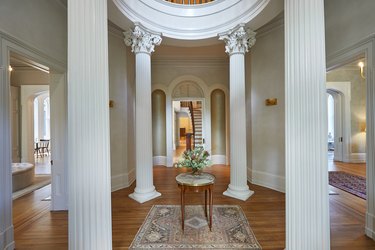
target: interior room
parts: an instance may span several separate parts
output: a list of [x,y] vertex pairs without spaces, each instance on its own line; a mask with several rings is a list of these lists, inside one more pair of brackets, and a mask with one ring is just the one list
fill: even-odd
[[[63,0],[43,0],[33,1],[3,0],[0,4],[0,249],[200,249],[375,249],[375,79],[373,75],[375,52],[375,2],[371,0],[256,0],[95,0],[85,1]],[[12,167],[16,163],[24,175],[15,182]],[[29,191],[15,196],[13,187],[16,183]],[[40,176],[42,185],[31,187]]]
[[9,68],[10,74],[11,106],[12,150],[12,195],[13,199],[18,198],[51,183],[50,148],[50,115],[49,92],[49,71],[47,67],[38,64],[28,59],[17,53],[11,52]]

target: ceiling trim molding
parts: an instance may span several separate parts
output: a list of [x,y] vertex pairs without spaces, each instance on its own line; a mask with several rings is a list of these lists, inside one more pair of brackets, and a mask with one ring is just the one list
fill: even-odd
[[124,39],[124,36],[123,33],[125,31],[118,26],[109,20],[108,21],[108,33],[117,37],[121,39]]
[[229,62],[228,58],[222,59],[215,59],[201,58],[181,59],[164,58],[160,59],[152,59],[152,66],[168,66],[172,65],[175,67],[197,67],[201,68],[202,67],[229,67]]
[[256,38],[259,38],[267,35],[273,31],[280,28],[284,27],[284,12],[281,13],[268,23],[257,30],[256,29],[257,36],[256,34]]
[[263,22],[273,17],[282,6],[279,1],[263,0],[235,0],[215,1],[203,6],[187,5],[189,6],[168,4],[161,0],[154,1],[144,0],[135,1],[119,0],[113,0],[113,2],[124,16],[128,18],[132,23],[139,22],[148,29],[162,33],[164,37],[183,40],[198,40],[203,39],[216,38],[219,33],[226,32],[240,23],[244,23],[250,26],[253,30],[263,24],[258,18],[257,27],[252,27],[251,21],[256,18],[263,10],[268,9],[264,15]]

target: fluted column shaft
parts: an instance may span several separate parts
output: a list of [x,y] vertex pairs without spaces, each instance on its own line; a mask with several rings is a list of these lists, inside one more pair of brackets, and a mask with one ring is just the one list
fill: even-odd
[[136,162],[137,166],[136,173],[136,179],[137,183],[135,190],[136,193],[148,193],[155,190],[153,183],[153,170],[152,172],[153,165],[152,142],[152,116],[151,93],[151,59],[150,54],[144,53],[137,53],[136,56],[136,126]]
[[241,190],[245,191],[249,189],[247,183],[247,169],[246,162],[247,164],[246,126],[246,113],[245,109],[246,105],[245,94],[245,59],[243,53],[237,53],[230,55],[230,136],[231,140],[230,147],[230,162],[231,166],[230,171],[230,179],[229,190]]
[[162,195],[156,191],[153,182],[153,163],[152,140],[152,127],[151,82],[151,54],[154,50],[154,46],[161,43],[161,36],[146,29],[139,24],[136,24],[135,29],[125,32],[125,44],[132,47],[132,51],[135,53],[136,69],[136,139],[135,143],[136,149],[136,187],[133,193],[128,196],[141,203],[142,203]]
[[[10,73],[8,69],[7,61],[8,57],[6,55],[2,55],[0,50],[0,117],[0,249],[10,250],[14,249],[14,231],[12,221],[12,183],[11,160],[11,147],[10,110],[10,88],[9,79]],[[1,46],[1,39],[0,44]]]
[[109,149],[109,102],[107,14],[107,0],[84,0],[80,1],[68,0],[68,7],[68,169],[69,195],[69,249],[92,250],[112,249],[110,162]]
[[228,32],[219,35],[221,40],[226,41],[226,51],[230,57],[230,141],[230,183],[227,190],[222,194],[235,198],[243,200],[247,200],[254,192],[250,190],[247,184],[247,156],[246,133],[246,119],[245,80],[245,54],[251,46],[255,45],[255,32],[245,29],[243,23]]
[[285,72],[286,132],[286,221],[286,249],[322,250],[330,248],[327,157],[327,111],[325,77],[326,73],[325,58],[324,13],[324,4],[322,0],[285,0]]

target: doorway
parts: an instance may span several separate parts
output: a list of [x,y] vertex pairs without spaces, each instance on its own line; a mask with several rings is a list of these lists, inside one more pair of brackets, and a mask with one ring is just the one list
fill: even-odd
[[350,238],[354,240],[359,237],[363,236],[363,232],[365,227],[366,216],[364,212],[366,208],[366,173],[366,102],[367,96],[365,71],[358,65],[366,65],[366,60],[363,54],[332,70],[327,73],[328,139],[328,161],[330,200],[331,226],[331,233],[335,237],[341,233],[334,230],[337,225],[342,224],[342,221],[346,221],[346,226],[351,232]]
[[[12,162],[35,164],[34,152],[35,152],[33,109],[35,97],[39,96],[44,93],[49,92],[49,99],[43,99],[44,103],[49,101],[51,110],[50,123],[50,138],[55,138],[44,150],[49,150],[51,159],[47,159],[44,163],[46,165],[54,164],[50,171],[49,182],[51,182],[51,199],[50,206],[51,210],[67,210],[67,180],[65,176],[66,170],[66,135],[67,129],[66,108],[67,104],[65,66],[21,44],[17,44],[3,40],[3,64],[7,65],[9,74],[6,75],[3,87],[3,93],[10,93],[5,99],[6,104],[12,112],[7,114],[9,122],[12,120],[12,124],[17,124],[15,128],[11,128],[11,123],[7,124],[10,136],[10,140],[4,146],[6,150],[9,146],[9,154],[10,158],[5,158],[5,166],[8,166],[9,176],[12,180]],[[31,166],[29,177],[34,181],[35,166]],[[10,197],[12,196],[12,189],[9,189]],[[11,108],[12,104],[16,108]]]
[[173,110],[173,146],[173,162],[176,162],[178,158],[185,150],[189,150],[194,148],[198,146],[204,146],[205,140],[203,136],[203,119],[204,115],[203,104],[204,100],[188,99],[183,99],[179,100],[175,100],[172,102]]
[[[9,81],[11,92],[11,127],[12,131],[11,135],[12,147],[12,182],[13,200],[41,188],[51,183],[51,170],[49,156],[50,121],[49,90],[49,69],[45,66],[34,62],[21,55],[11,51],[9,68],[10,72],[9,77]],[[41,141],[47,145],[38,149],[35,145],[41,146]]]

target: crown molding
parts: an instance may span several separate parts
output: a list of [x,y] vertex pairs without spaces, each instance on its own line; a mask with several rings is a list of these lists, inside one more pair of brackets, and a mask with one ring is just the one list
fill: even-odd
[[108,34],[110,34],[117,37],[121,39],[124,39],[124,36],[123,33],[125,31],[118,26],[109,20],[108,21]]
[[273,31],[280,28],[284,27],[284,12],[282,12],[278,15],[268,23],[265,25],[256,30],[257,36],[256,34],[256,38],[259,38],[267,35]]
[[228,58],[213,58],[215,59],[209,58],[194,58],[184,59],[164,58],[152,59],[152,66],[164,66],[168,65],[168,66],[172,65],[175,67],[229,67],[229,62]]

